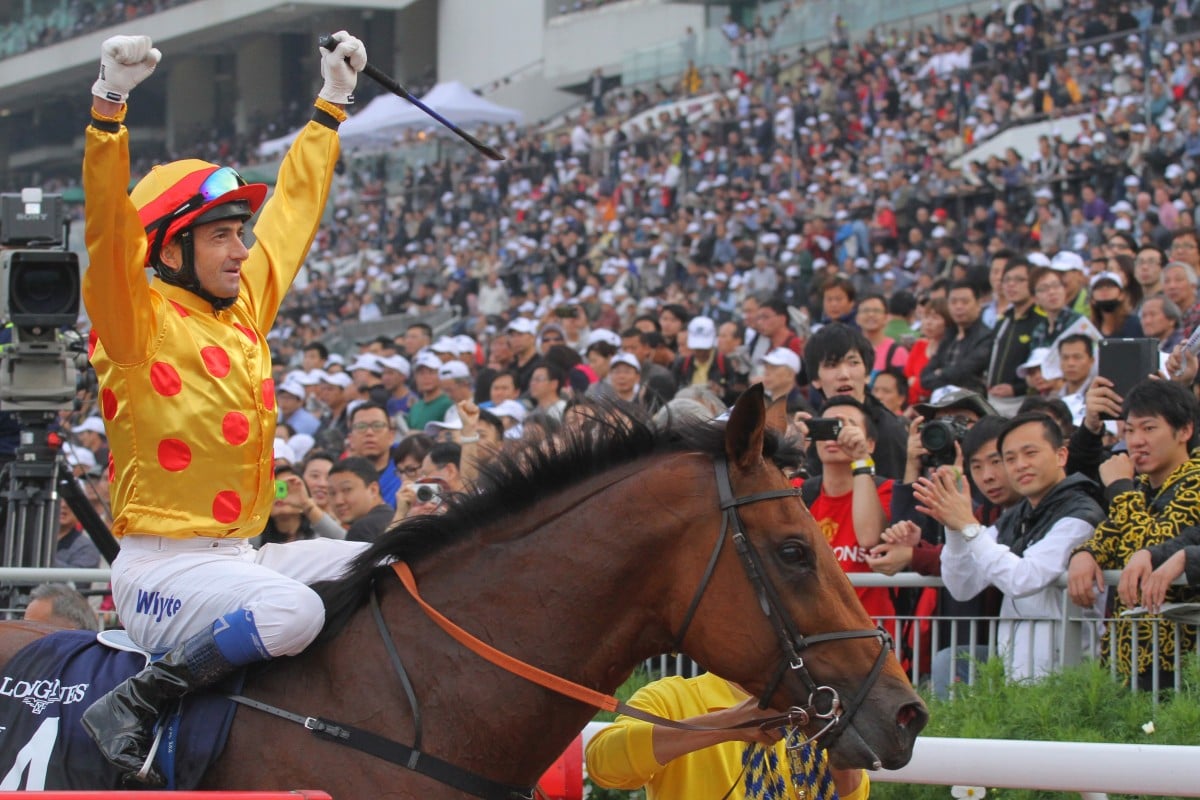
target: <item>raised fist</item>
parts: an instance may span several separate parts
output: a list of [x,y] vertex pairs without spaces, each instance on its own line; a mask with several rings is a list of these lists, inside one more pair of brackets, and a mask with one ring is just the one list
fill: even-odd
[[320,46],[319,50],[322,55],[321,70],[324,84],[318,96],[326,101],[344,106],[354,102],[353,93],[356,87],[358,74],[367,64],[367,53],[362,41],[343,30],[333,34],[331,38],[338,44],[332,51]]
[[115,103],[125,103],[131,91],[154,71],[161,58],[161,52],[153,46],[151,37],[119,35],[108,38],[103,42],[99,75],[92,88],[93,95]]

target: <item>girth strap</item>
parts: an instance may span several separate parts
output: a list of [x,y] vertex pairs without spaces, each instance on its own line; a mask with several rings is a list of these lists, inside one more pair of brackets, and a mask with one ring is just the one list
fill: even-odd
[[299,724],[320,738],[343,745],[419,773],[473,796],[490,800],[531,800],[534,796],[532,788],[512,786],[494,781],[400,743],[350,725],[315,717],[305,717],[241,695],[227,695],[232,701]]

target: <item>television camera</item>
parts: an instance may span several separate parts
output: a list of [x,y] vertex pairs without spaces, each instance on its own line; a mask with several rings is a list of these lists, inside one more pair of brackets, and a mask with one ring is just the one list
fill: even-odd
[[[0,473],[5,518],[0,567],[51,567],[58,531],[58,502],[65,499],[106,558],[114,559],[118,548],[106,525],[88,502],[60,454],[50,430],[61,412],[73,409],[81,377],[89,374],[85,344],[74,328],[81,305],[81,274],[78,256],[68,249],[70,224],[61,195],[47,194],[38,188],[26,188],[19,193],[0,193],[0,308],[6,319],[0,334],[0,410],[5,417],[0,427],[17,432],[15,451],[10,444],[2,455],[7,482]],[[11,601],[13,592],[0,590]],[[11,607],[13,602],[3,602],[0,607]]]

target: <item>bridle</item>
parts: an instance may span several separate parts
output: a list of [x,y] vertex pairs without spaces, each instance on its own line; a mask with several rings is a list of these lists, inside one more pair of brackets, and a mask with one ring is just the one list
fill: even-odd
[[[766,491],[738,497],[733,496],[727,460],[719,455],[714,464],[722,519],[719,534],[700,583],[689,605],[679,632],[674,638],[673,651],[679,651],[702,598],[710,582],[727,538],[731,539],[761,607],[775,631],[782,653],[780,665],[759,699],[759,707],[766,710],[773,694],[789,671],[798,678],[808,693],[807,707],[792,706],[788,711],[789,724],[799,728],[805,727],[813,719],[824,720],[824,726],[814,735],[796,745],[809,743],[830,732],[839,733],[847,727],[881,673],[894,644],[891,635],[881,628],[840,631],[806,636],[799,632],[765,571],[760,555],[747,538],[738,508],[762,501],[801,496],[801,488]],[[881,648],[874,665],[854,697],[847,703],[843,703],[837,691],[830,686],[817,684],[808,670],[801,653],[812,645],[856,638],[878,638]]]
[[[788,737],[788,747],[793,750],[829,734],[835,738],[846,728],[880,674],[893,647],[892,637],[881,628],[843,631],[804,636],[797,629],[766,573],[759,555],[746,536],[737,508],[762,501],[798,497],[802,492],[797,487],[733,497],[727,462],[723,456],[714,459],[722,520],[717,540],[698,588],[689,605],[673,649],[679,648],[713,575],[727,537],[732,540],[761,607],[774,628],[783,654],[779,667],[758,702],[763,709],[789,671],[799,679],[808,693],[807,706],[793,706],[783,715],[740,724],[731,727],[806,727],[814,718],[825,724],[811,737]],[[371,598],[372,611],[389,657],[411,704],[415,733],[413,746],[405,745],[347,724],[298,714],[237,694],[227,695],[240,704],[301,724],[319,737],[361,751],[425,775],[476,797],[504,800],[526,800],[534,796],[535,788],[507,786],[421,751],[421,714],[415,693],[373,591]],[[390,565],[407,591],[431,620],[462,645],[490,663],[549,690],[594,707],[618,713],[653,724],[683,730],[724,730],[666,719],[527,664],[483,642],[442,615],[420,596],[412,570],[402,561]],[[878,638],[882,648],[870,672],[852,701],[843,704],[836,689],[815,683],[800,653],[814,644],[857,638]]]

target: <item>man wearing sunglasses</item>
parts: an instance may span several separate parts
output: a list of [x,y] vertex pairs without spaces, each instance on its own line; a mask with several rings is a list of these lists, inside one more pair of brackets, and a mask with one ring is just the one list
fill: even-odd
[[[112,565],[113,594],[120,617],[135,643],[164,657],[90,706],[82,722],[106,758],[143,784],[162,785],[162,775],[145,761],[152,741],[150,727],[165,704],[253,662],[301,652],[316,636],[324,622],[323,603],[306,584],[338,575],[365,544],[326,539],[267,545],[255,552],[247,540],[264,530],[274,495],[272,457],[276,396],[266,335],[315,235],[339,152],[337,131],[367,58],[362,42],[342,31],[332,52],[320,49],[323,85],[310,122],[295,140],[281,166],[273,200],[264,204],[267,186],[247,183],[232,169],[190,158],[155,167],[125,196],[130,180],[128,133],[124,123],[128,93],[154,71],[162,55],[145,36],[114,36],[104,42],[84,155],[85,237],[91,260],[82,293],[93,326],[90,357],[99,378],[102,413],[111,448],[113,533],[122,539],[122,552]],[[253,248],[242,243],[246,222],[262,206]],[[154,281],[144,279],[147,266],[155,271]]]

